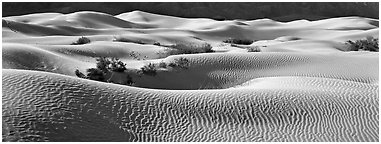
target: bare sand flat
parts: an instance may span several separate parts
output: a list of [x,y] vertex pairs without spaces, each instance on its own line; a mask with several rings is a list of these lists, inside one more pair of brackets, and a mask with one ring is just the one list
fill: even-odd
[[[379,33],[378,20],[360,17],[344,17],[325,19],[316,21],[300,20],[289,22],[280,22],[269,19],[216,21],[204,18],[184,18],[154,14],[140,11],[128,12],[114,16],[98,12],[84,11],[67,14],[53,13],[44,13],[7,17],[3,17],[2,38],[2,91],[3,141],[182,141],[201,142],[208,141],[303,142],[379,142],[379,52],[357,51],[347,51],[346,41],[362,39],[370,36],[378,38]],[[96,81],[77,77],[74,71],[77,69],[83,72],[96,66],[96,57],[111,57],[118,58],[126,64],[128,72],[116,73],[113,81],[123,81],[128,74],[132,77],[135,85],[123,85]],[[190,43],[195,45],[210,44],[214,53],[164,55],[170,44]],[[136,74],[131,74],[149,63],[170,63],[181,57],[190,60],[186,69],[168,67],[158,69],[156,76]],[[233,45],[222,42],[229,38],[234,38],[254,40],[251,45]],[[83,36],[89,38],[91,43],[79,45],[72,45]],[[261,52],[248,52],[247,48],[259,48]]]

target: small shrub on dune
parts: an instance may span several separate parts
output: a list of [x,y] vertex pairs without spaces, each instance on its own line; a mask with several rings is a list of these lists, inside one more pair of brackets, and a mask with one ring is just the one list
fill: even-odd
[[125,64],[117,58],[113,58],[109,59],[104,57],[101,57],[96,59],[97,63],[96,64],[97,69],[102,70],[104,72],[106,72],[110,70],[116,72],[122,72],[126,70],[126,64]]
[[87,78],[91,80],[101,81],[104,82],[105,80],[105,73],[103,71],[96,68],[89,68],[91,69],[87,69]]
[[[116,58],[111,58],[111,59],[104,57],[100,57],[96,59],[96,68],[91,68],[87,69],[87,73],[86,75],[81,72],[77,69],[75,71],[76,76],[87,79],[99,81],[104,82],[113,82],[109,80],[112,78],[113,72],[123,72],[126,70],[127,70],[125,66],[127,65],[123,63],[123,62]],[[124,83],[127,85],[133,84],[132,78],[128,75],[127,74],[126,80]],[[111,77],[108,78],[108,80],[106,80],[106,75],[108,74],[111,73]],[[121,83],[116,83],[119,84]]]
[[163,61],[159,63],[159,67],[162,68],[167,68],[167,64]]
[[86,44],[91,42],[89,38],[85,37],[82,37],[80,38],[75,42],[71,44],[73,45],[79,45]]
[[160,46],[161,46],[160,42],[154,42],[153,45]]
[[103,71],[103,72],[107,72],[108,71],[107,67],[110,63],[110,61],[105,57],[98,57],[100,58],[96,58],[96,62],[97,60],[96,64],[96,68]]
[[378,52],[379,50],[378,42],[378,38],[368,37],[365,39],[353,41],[349,40],[345,43],[347,46],[347,50],[350,51],[360,51],[358,50],[371,51]]
[[169,55],[187,54],[205,53],[210,53],[215,51],[213,49],[212,51],[212,46],[210,44],[206,43],[200,45],[190,44],[184,44],[178,43],[180,44],[174,44],[176,45],[169,46],[169,48],[165,50],[168,56]]
[[189,60],[185,58],[181,57],[179,58],[174,60],[174,62],[169,63],[168,66],[176,68],[175,67],[183,68],[181,69],[187,69],[189,66]]
[[249,45],[253,43],[255,41],[252,40],[244,39],[230,38],[223,41],[225,43],[236,44],[245,45]]
[[77,69],[75,71],[76,76],[82,78],[86,78],[86,76],[81,72]]
[[249,47],[247,48],[248,52],[261,52],[261,49],[257,46],[253,46],[255,47]]
[[108,66],[107,68],[111,70],[111,71],[118,72],[122,72],[126,70],[126,64],[123,63],[123,62],[116,58],[112,58],[111,61],[111,62]]
[[129,56],[133,57],[133,59],[140,60],[141,60],[140,56],[141,58],[141,54],[137,52],[133,51],[132,50],[129,54]]
[[145,75],[154,76],[156,76],[157,72],[157,69],[155,64],[151,63],[148,63],[150,64],[144,66],[144,67],[141,68],[141,73]]

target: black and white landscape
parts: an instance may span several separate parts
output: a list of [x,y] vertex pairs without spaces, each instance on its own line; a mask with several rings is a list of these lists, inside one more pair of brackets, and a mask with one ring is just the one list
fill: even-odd
[[[71,4],[47,3],[3,3],[2,32],[2,141],[59,141],[70,142],[95,141],[110,142],[114,141],[129,142],[319,142],[379,142],[379,65],[378,42],[379,32],[378,3],[315,3],[322,10],[314,11],[314,3],[295,4],[295,12],[280,16],[283,4],[289,11],[289,4],[279,3],[275,12],[274,4],[258,3],[263,13],[251,15],[243,11],[255,11],[241,3],[218,4],[214,3],[187,3],[192,9],[181,13],[181,8],[188,5],[180,3],[162,3],[160,8],[150,3],[146,3],[146,7],[138,3],[118,3],[114,10],[110,3],[97,3],[88,5],[105,6],[99,11],[82,9],[78,7],[69,8]],[[183,17],[143,11],[150,6],[159,13],[165,13],[165,9],[177,10]],[[136,9],[115,14],[124,5],[134,5]],[[333,11],[336,7],[344,12],[342,16]],[[227,13],[243,12],[242,17]],[[31,6],[29,13],[21,8]],[[325,4],[330,6],[329,10],[322,9]],[[247,5],[256,6],[255,2]]]

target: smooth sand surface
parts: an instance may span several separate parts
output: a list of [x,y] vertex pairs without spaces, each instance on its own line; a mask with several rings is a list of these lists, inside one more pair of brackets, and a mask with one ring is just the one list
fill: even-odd
[[[314,21],[300,20],[283,23],[268,19],[250,20],[217,21],[203,18],[191,19],[153,14],[140,11],[129,12],[114,16],[97,12],[84,11],[69,14],[47,13],[8,17],[3,17],[2,56],[3,69],[2,90],[3,141],[190,141],[194,142],[209,141],[287,141],[294,142],[309,141],[372,142],[379,141],[379,57],[378,52],[368,52],[364,51],[346,52],[344,41],[362,39],[368,36],[379,37],[378,20],[359,17],[342,17]],[[165,62],[169,63],[180,57],[189,59],[189,69],[161,68],[156,76],[140,75],[131,75],[135,85],[130,86],[99,82],[76,77],[74,72],[76,68],[85,73],[86,69],[95,67],[95,57],[116,57],[126,63],[129,70],[139,70],[144,64]],[[216,52],[165,56],[161,55],[167,47],[152,45],[156,42],[165,45],[180,43],[204,44],[209,43]],[[233,38],[256,40],[250,45],[232,46],[221,41]],[[82,45],[70,45],[82,36],[88,37],[92,42]],[[259,47],[262,52],[247,52],[246,47]],[[128,73],[118,73],[115,80],[123,79]],[[131,42],[115,42],[122,37]]]

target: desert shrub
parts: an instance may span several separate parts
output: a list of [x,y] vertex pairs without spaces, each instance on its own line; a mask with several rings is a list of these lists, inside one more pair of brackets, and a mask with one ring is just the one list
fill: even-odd
[[89,38],[85,37],[82,36],[82,37],[77,40],[77,41],[72,43],[72,45],[79,45],[86,44],[91,42]]
[[82,78],[86,78],[86,76],[81,72],[77,69],[75,71],[76,76]]
[[149,64],[142,67],[141,69],[141,73],[147,75],[151,76],[155,76],[157,73],[157,69],[155,65],[156,64],[150,63]]
[[174,60],[174,62],[169,63],[168,66],[173,67],[177,67],[181,68],[186,69],[189,67],[189,60],[185,58],[181,57],[179,58]]
[[153,45],[160,46],[162,45],[158,42],[154,42]]
[[223,41],[225,43],[236,44],[245,45],[249,45],[253,43],[255,41],[252,40],[244,39],[230,38]]
[[[87,73],[86,75],[81,72],[77,69],[75,71],[76,76],[83,78],[99,81],[106,82],[106,74],[110,73],[113,74],[113,72],[124,72],[126,69],[126,64],[123,63],[123,62],[116,58],[112,58],[110,59],[105,57],[101,57],[96,59],[96,68],[91,68],[87,69]],[[126,83],[129,84],[133,82],[131,77],[128,78]],[[108,80],[107,80],[107,82],[113,82]]]
[[132,51],[128,54],[132,57],[134,58],[132,59],[141,60],[140,56],[141,58],[141,54],[137,52],[133,51]]
[[167,68],[167,64],[163,61],[159,63],[159,67],[162,68]]
[[364,39],[353,41],[349,40],[345,43],[347,46],[347,50],[350,51],[359,51],[357,50],[373,51],[378,52],[379,50],[378,42],[378,38],[368,37],[365,39]]
[[157,52],[157,56],[158,54],[160,58],[162,58],[167,57],[171,55],[188,54],[205,53],[209,53],[214,52],[216,51],[212,50],[212,46],[210,44],[206,43],[200,45],[192,44],[185,44],[179,43],[177,44],[163,47],[167,47],[162,51]]
[[104,72],[107,72],[108,71],[107,67],[110,63],[110,61],[105,57],[98,57],[100,58],[96,58],[96,68]]
[[177,64],[174,62],[172,62],[167,65],[170,67],[177,67]]
[[249,47],[247,48],[248,52],[259,52],[262,50],[257,46],[253,46],[255,47]]
[[110,70],[116,72],[122,72],[126,70],[126,64],[125,64],[117,58],[113,58],[109,59],[105,57],[101,57],[96,59],[97,63],[96,64],[97,69],[102,70],[100,71],[106,72]]
[[123,62],[116,58],[112,58],[110,62],[110,63],[107,68],[112,71],[117,72],[122,72],[126,70],[126,64],[123,63]]
[[105,75],[103,71],[96,68],[89,68],[91,69],[87,69],[87,78],[93,80],[100,81],[104,82],[105,80]]
[[200,45],[190,44],[184,44],[178,43],[180,44],[176,44],[168,47],[171,47],[165,50],[168,56],[169,55],[187,54],[205,53],[215,52],[212,50],[212,46],[210,44],[206,43]]

